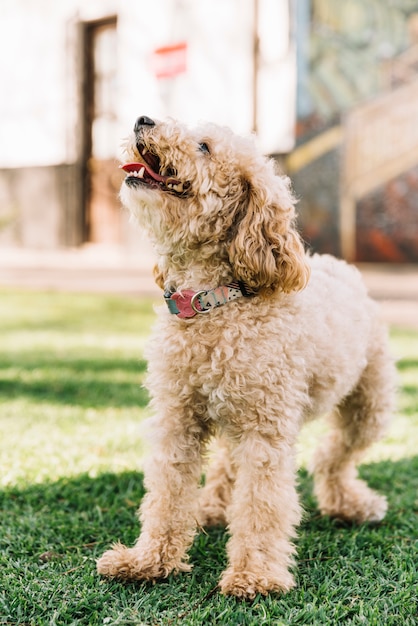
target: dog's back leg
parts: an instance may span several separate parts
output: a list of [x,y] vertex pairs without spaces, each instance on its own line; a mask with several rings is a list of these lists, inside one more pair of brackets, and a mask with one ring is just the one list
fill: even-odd
[[389,421],[393,408],[394,388],[394,366],[387,347],[387,340],[380,330],[376,329],[375,339],[369,351],[368,362],[357,385],[350,395],[345,398],[332,415],[333,428],[317,451],[313,465],[315,480],[315,493],[322,513],[338,518],[360,522],[374,522],[382,520],[387,510],[386,499],[373,491],[361,480],[357,476],[356,466],[363,451],[382,436]]
[[199,516],[198,521],[201,526],[206,526],[227,525],[227,509],[231,501],[232,489],[234,484],[235,472],[231,461],[229,445],[227,441],[223,439],[217,439],[215,453],[206,473],[206,480],[205,485],[200,493],[199,504]]

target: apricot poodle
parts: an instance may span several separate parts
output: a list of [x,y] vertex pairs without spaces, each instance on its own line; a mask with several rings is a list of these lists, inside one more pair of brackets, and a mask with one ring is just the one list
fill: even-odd
[[[383,434],[393,407],[393,364],[388,352],[386,331],[379,320],[377,306],[370,300],[357,270],[330,256],[308,255],[294,226],[294,202],[288,178],[276,174],[274,162],[258,154],[253,139],[240,138],[227,129],[207,124],[193,131],[173,120],[158,122],[145,116],[138,118],[126,148],[125,179],[121,191],[122,202],[151,237],[157,253],[156,281],[164,291],[165,304],[160,308],[148,354],[149,370],[147,381],[153,408],[153,453],[144,473],[147,493],[140,508],[141,535],[132,549],[117,543],[98,560],[99,574],[120,579],[153,580],[191,569],[187,553],[199,525],[227,524],[230,536],[227,546],[229,564],[220,581],[221,592],[250,599],[259,593],[286,592],[295,585],[291,571],[295,549],[292,542],[302,515],[296,489],[295,444],[302,423],[327,413],[333,426],[314,456],[315,495],[322,514],[357,522],[377,522],[385,516],[387,501],[357,477],[356,467],[362,452]],[[218,438],[217,452],[208,469],[204,488],[198,488],[210,438]]]

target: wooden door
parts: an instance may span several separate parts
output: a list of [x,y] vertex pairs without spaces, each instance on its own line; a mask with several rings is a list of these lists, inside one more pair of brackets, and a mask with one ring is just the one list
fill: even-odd
[[123,176],[119,170],[116,157],[118,142],[116,127],[116,105],[115,101],[117,69],[116,61],[117,55],[116,18],[109,18],[108,20],[86,24],[85,39],[86,79],[85,83],[86,149],[86,191],[85,228],[86,240],[91,242],[115,244],[121,242],[121,212],[118,193]]

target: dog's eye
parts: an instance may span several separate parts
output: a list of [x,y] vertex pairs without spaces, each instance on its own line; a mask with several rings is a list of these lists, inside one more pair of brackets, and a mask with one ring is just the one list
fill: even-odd
[[208,146],[207,143],[203,142],[201,143],[199,143],[199,150],[204,153],[210,154],[210,151]]

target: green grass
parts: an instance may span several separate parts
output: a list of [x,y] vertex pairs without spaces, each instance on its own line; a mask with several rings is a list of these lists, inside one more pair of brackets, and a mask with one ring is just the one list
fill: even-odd
[[407,626],[417,624],[418,398],[418,332],[392,330],[393,349],[399,360],[399,412],[385,441],[375,447],[360,470],[371,486],[387,493],[391,509],[380,527],[342,525],[318,515],[313,497],[311,480],[304,468],[316,436],[323,430],[316,424],[303,432],[300,447],[300,489],[305,515],[298,537],[297,589],[283,597],[257,598],[252,604],[221,596],[214,588],[225,565],[226,533],[218,528],[198,535],[191,551],[192,573],[171,578],[158,584],[123,584],[102,580],[95,573],[95,559],[117,538],[130,545],[139,533],[135,510],[143,494],[141,421],[147,414],[147,396],[141,385],[146,367],[141,353],[153,319],[152,301],[113,297],[0,291],[0,624],[43,625],[211,625],[301,625],[352,624]]

